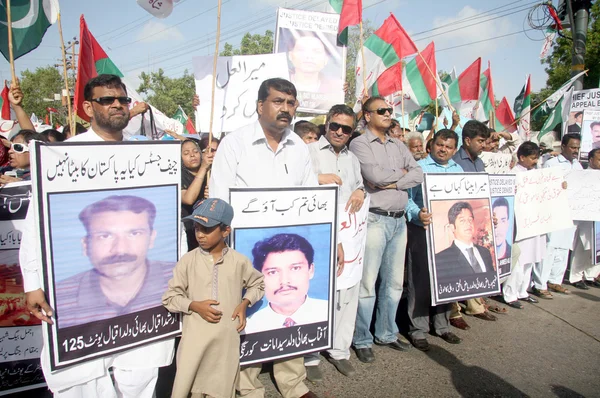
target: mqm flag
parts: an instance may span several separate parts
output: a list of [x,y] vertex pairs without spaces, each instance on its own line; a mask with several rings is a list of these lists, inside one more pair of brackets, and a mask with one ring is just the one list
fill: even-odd
[[8,96],[9,90],[6,81],[4,83],[4,87],[1,92],[2,105],[1,108],[1,119],[6,120],[11,120],[10,108],[10,104]]
[[[10,4],[12,27],[13,55],[15,60],[33,50],[39,46],[45,33],[50,26],[56,22],[59,11],[59,7],[58,0],[11,0]],[[6,8],[6,0],[0,3],[0,51],[8,61],[9,59],[7,17]]]
[[531,98],[530,75],[527,78],[525,85],[515,100],[514,105],[514,110],[516,118],[520,118],[518,124],[520,136],[523,141],[529,140],[530,136],[530,120]]
[[563,97],[577,79],[581,76],[587,72],[583,71],[572,78],[564,84],[555,92],[549,97],[546,100],[541,106],[539,106],[532,116],[532,119],[536,121],[540,121],[544,116],[549,115],[551,111]]
[[338,31],[338,42],[344,45],[348,45],[348,26],[357,25],[362,21],[362,0],[329,0],[330,5],[336,13],[340,14],[340,17]]
[[505,96],[502,100],[495,111],[495,127],[496,131],[505,131],[511,133],[516,132],[517,128],[514,115]]
[[417,109],[427,106],[437,98],[438,94],[436,78],[433,73],[437,71],[435,55],[435,46],[432,41],[421,53],[421,56],[417,55],[409,62],[405,65],[402,80],[402,89],[404,98],[415,104],[414,108],[405,106],[405,111],[411,112]]
[[[365,90],[370,88],[382,74],[387,69],[401,62],[401,59],[418,51],[416,46],[397,20],[392,14],[384,21],[383,25],[366,40],[363,47],[364,55],[364,61],[362,57],[362,51],[358,53],[356,64],[356,90],[357,104],[361,103]],[[363,63],[366,67],[363,71]],[[366,87],[363,85],[366,79]]]
[[112,74],[121,77],[125,76],[121,72],[111,60],[88,29],[83,15],[80,16],[80,49],[78,61],[77,76],[75,91],[74,108],[77,115],[82,119],[89,122],[89,118],[85,113],[82,106],[84,99],[84,87],[89,80],[101,74]]
[[176,112],[172,117],[172,119],[179,121],[187,131],[189,135],[190,134],[197,134],[197,133],[191,120],[180,106],[178,106],[178,108]]
[[450,84],[447,90],[447,94],[452,105],[462,117],[473,118],[472,112],[479,98],[481,58],[478,58],[454,80]]
[[493,86],[491,72],[491,66],[488,60],[488,68],[483,73],[480,78],[480,90],[479,102],[480,102],[477,116],[476,118],[481,121],[489,120],[495,109],[495,98],[493,90]]

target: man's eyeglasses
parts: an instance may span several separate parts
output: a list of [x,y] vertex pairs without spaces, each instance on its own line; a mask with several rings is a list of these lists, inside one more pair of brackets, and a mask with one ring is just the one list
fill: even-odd
[[104,97],[94,98],[90,101],[96,102],[101,105],[105,106],[113,104],[115,100],[118,100],[121,105],[127,105],[131,103],[132,99],[129,97],[124,97],[106,96]]
[[11,145],[11,149],[16,153],[22,153],[29,152],[29,149],[27,145],[26,144],[18,143],[12,143]]
[[366,112],[375,112],[379,115],[385,115],[386,111],[387,112],[391,115],[393,114],[393,108],[379,108],[375,110],[369,110]]
[[332,131],[337,131],[341,128],[343,133],[348,135],[353,133],[353,128],[350,126],[344,125],[334,122],[330,122],[329,125],[329,130]]

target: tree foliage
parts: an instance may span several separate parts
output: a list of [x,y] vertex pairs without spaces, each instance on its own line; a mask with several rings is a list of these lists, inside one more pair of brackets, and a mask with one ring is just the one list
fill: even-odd
[[[355,92],[356,90],[356,75],[355,73],[356,61],[359,51],[361,51],[360,29],[357,25],[349,28],[346,62],[346,82],[348,86],[348,90],[345,96],[345,103],[352,107],[356,100]],[[375,31],[369,20],[363,20],[363,42]]]
[[35,113],[39,118],[43,118],[47,113],[46,107],[52,107],[59,110],[59,115],[54,120],[62,124],[66,120],[67,108],[62,106],[61,101],[44,101],[45,98],[54,100],[54,94],[61,94],[64,88],[64,84],[62,76],[58,69],[53,66],[47,66],[45,67],[39,67],[33,72],[27,69],[21,73],[20,81],[20,85],[24,95],[23,104],[23,108],[29,113]]
[[273,53],[274,43],[273,39],[274,35],[273,31],[267,30],[264,35],[257,34],[251,35],[250,33],[246,33],[242,39],[239,48],[234,49],[230,43],[225,43],[222,50],[219,55],[222,56],[245,55],[268,54]]
[[140,85],[137,91],[144,96],[146,101],[159,109],[168,116],[172,116],[177,110],[180,105],[189,117],[193,116],[192,100],[195,90],[195,84],[194,77],[185,70],[183,76],[178,78],[172,78],[165,75],[162,68],[157,71],[148,73],[142,72],[139,77],[141,81]]

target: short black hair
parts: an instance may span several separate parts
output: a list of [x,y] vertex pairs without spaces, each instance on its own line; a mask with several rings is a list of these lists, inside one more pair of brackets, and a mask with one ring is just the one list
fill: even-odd
[[317,136],[320,135],[319,126],[311,122],[304,120],[303,121],[299,121],[294,124],[294,132],[299,136],[302,138],[309,133],[313,133],[317,135]]
[[591,158],[592,160],[596,154],[600,152],[600,148],[594,148],[596,149],[592,149],[588,154],[588,162]]
[[579,111],[575,113],[574,116],[576,118],[584,113],[582,112],[584,111]]
[[[77,122],[75,124],[75,135],[77,135],[86,132],[87,130],[81,123]],[[63,128],[63,134],[66,136],[70,133],[71,127],[69,123]]]
[[446,140],[451,139],[455,141],[455,147],[458,147],[458,142],[459,138],[457,133],[452,130],[448,129],[442,129],[435,133],[435,134],[432,140],[432,144],[431,145],[436,142],[437,139]]
[[490,137],[491,133],[487,126],[483,123],[476,120],[469,120],[464,124],[462,131],[462,137],[464,143],[465,138],[473,139],[476,137],[480,137],[486,139]]
[[253,264],[256,269],[261,272],[265,261],[268,255],[272,253],[280,253],[288,251],[301,251],[304,255],[309,265],[313,264],[314,260],[314,250],[311,244],[302,236],[295,234],[281,233],[260,241],[255,244],[252,250],[253,260]]
[[353,126],[352,124],[353,130],[356,126],[356,115],[352,109],[348,105],[342,104],[338,104],[333,106],[332,106],[327,114],[325,124],[329,123],[331,119],[335,116],[343,114],[344,115],[351,116],[353,120]]
[[84,97],[85,101],[91,101],[93,98],[93,89],[97,87],[118,88],[122,88],[127,95],[127,90],[125,85],[119,76],[110,74],[102,74],[93,78],[88,81],[84,88]]
[[40,134],[42,134],[49,138],[50,137],[54,138],[56,142],[61,142],[65,140],[65,136],[57,130],[55,129],[47,129]]
[[[209,142],[209,134],[205,134],[200,138],[199,143],[201,151],[203,151],[208,148]],[[217,147],[220,143],[220,140],[217,138],[213,136],[212,138],[212,142],[216,142],[217,143]]]
[[362,110],[363,114],[364,114],[371,111],[369,108],[373,102],[380,100],[385,102],[385,100],[383,97],[379,96],[371,96],[373,97],[369,97],[362,106]]
[[45,142],[49,142],[47,136],[30,129],[25,129],[21,130],[11,138],[11,142],[14,142],[14,139],[18,137],[22,137],[26,144],[30,144],[28,143],[33,140]]
[[462,201],[458,201],[460,202],[457,202],[451,206],[448,212],[448,219],[450,224],[455,225],[455,222],[457,217],[462,211],[463,210],[468,209],[473,217],[473,211],[472,207],[469,203]]
[[262,82],[259,88],[258,95],[258,101],[265,101],[269,94],[271,89],[291,95],[295,98],[297,98],[297,92],[296,88],[293,83],[285,79],[279,78],[272,78],[266,80]]
[[561,141],[561,145],[567,146],[569,144],[570,140],[576,140],[581,141],[581,135],[577,133],[568,133],[563,136]]
[[508,209],[510,209],[509,203],[505,197],[497,197],[494,201],[492,205],[492,210],[498,207],[505,207]]
[[83,224],[89,236],[89,228],[90,220],[97,214],[111,211],[115,212],[120,211],[129,211],[138,214],[145,212],[148,214],[148,220],[151,231],[153,228],[154,222],[156,215],[156,208],[153,203],[144,198],[131,195],[112,195],[101,200],[90,204],[83,209],[79,214],[79,219]]
[[600,126],[600,121],[595,121],[591,123],[590,126],[590,130],[597,126]]
[[520,158],[522,156],[527,157],[532,155],[536,155],[539,156],[540,154],[540,150],[539,146],[535,143],[531,141],[524,141],[519,147],[517,151],[517,158]]

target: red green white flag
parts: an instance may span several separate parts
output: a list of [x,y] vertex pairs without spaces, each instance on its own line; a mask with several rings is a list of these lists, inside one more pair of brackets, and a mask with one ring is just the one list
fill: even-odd
[[89,122],[90,120],[83,109],[84,93],[84,87],[89,80],[101,74],[112,74],[120,77],[124,76],[108,56],[88,29],[83,15],[80,16],[80,50],[78,59],[77,78],[75,90],[74,106],[76,114],[82,119]]
[[188,134],[197,134],[197,133],[191,120],[180,106],[178,106],[176,113],[172,116],[172,120],[173,118],[181,123]]
[[362,0],[329,0],[329,3],[336,13],[340,14],[340,17],[338,29],[338,42],[346,46],[348,42],[348,26],[357,25],[362,21]]
[[6,120],[11,120],[10,104],[9,101],[8,97],[9,89],[7,86],[6,80],[4,83],[4,87],[1,92],[1,119]]
[[[412,40],[394,16],[390,15],[384,22],[382,26],[364,42],[363,50],[358,53],[356,64],[356,91],[357,103],[360,104],[365,90],[364,83],[366,79],[366,87],[370,88],[376,83],[378,78],[389,68],[401,62],[402,58],[414,54],[418,51],[416,46]],[[362,54],[364,50],[364,62]]]
[[476,116],[476,120],[483,121],[490,120],[491,116],[495,110],[495,98],[493,90],[493,85],[492,81],[491,68],[489,61],[488,62],[488,67],[483,73],[480,78],[480,88],[479,105]]
[[479,97],[481,66],[481,58],[478,58],[454,80],[449,85],[447,91],[448,98],[452,105],[461,116],[468,118],[473,118],[473,110],[477,103]]
[[517,127],[515,122],[515,118],[506,97],[504,97],[498,106],[495,111],[495,127],[494,125],[496,131],[505,131],[511,133],[516,131]]

